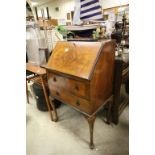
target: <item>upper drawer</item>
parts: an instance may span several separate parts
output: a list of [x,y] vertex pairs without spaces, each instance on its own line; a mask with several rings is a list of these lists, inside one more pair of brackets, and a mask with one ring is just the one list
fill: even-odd
[[75,95],[88,99],[89,99],[89,84],[87,84],[83,82],[78,81],[68,78],[58,75],[57,75],[53,73],[49,73],[48,76],[48,84],[52,86],[53,87],[63,88],[64,89]]

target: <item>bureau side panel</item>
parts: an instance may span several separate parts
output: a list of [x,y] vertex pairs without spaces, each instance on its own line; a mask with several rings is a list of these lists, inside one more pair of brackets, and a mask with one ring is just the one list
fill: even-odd
[[115,43],[112,41],[108,42],[103,45],[102,51],[99,57],[96,65],[94,70],[90,85],[90,88],[91,104],[93,104],[93,112],[96,112],[104,103],[112,94],[113,81],[114,67],[115,49]]

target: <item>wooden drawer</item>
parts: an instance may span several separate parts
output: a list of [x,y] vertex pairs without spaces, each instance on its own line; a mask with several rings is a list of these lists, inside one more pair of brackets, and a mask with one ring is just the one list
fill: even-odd
[[70,92],[71,93],[72,93],[77,96],[79,96],[88,100],[89,100],[89,85],[85,83],[71,79],[64,77],[51,73],[49,73],[48,76],[48,80],[49,86],[53,87],[54,89],[57,88],[61,88]]
[[65,103],[74,107],[79,110],[88,114],[91,114],[91,105],[89,101],[79,97],[72,94],[66,90],[62,89],[63,88],[53,87],[51,85],[50,90],[50,92],[53,97]]

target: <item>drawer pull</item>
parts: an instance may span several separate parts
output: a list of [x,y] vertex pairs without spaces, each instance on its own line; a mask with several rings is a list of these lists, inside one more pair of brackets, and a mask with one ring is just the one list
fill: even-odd
[[55,76],[53,79],[54,83],[55,82],[57,81]]
[[80,106],[80,103],[78,99],[76,102],[77,107],[78,106]]
[[55,95],[60,96],[60,93],[58,92],[55,93],[57,94]]
[[77,86],[76,84],[75,88],[78,92],[79,89],[78,84]]

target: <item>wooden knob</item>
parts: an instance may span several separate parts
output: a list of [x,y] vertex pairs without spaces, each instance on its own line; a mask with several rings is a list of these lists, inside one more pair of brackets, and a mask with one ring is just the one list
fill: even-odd
[[55,76],[53,79],[54,83],[55,82],[57,81]]
[[55,95],[60,96],[60,93],[58,92],[55,93],[57,94]]
[[78,106],[80,106],[80,103],[78,99],[76,102],[77,107]]

